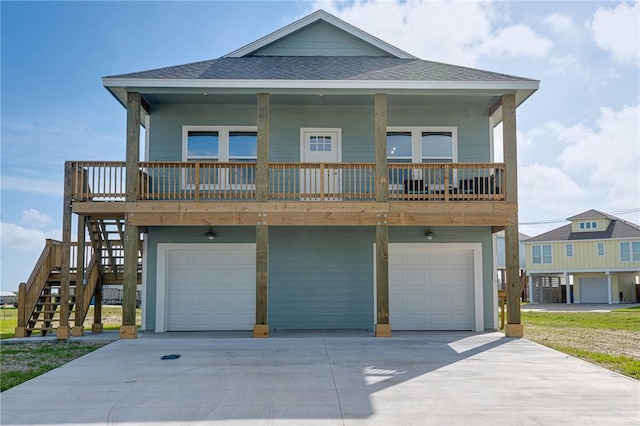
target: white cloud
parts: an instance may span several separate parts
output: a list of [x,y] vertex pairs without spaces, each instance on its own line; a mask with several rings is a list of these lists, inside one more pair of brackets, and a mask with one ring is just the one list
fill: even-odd
[[519,188],[519,202],[521,210],[543,210],[547,212],[572,211],[576,202],[587,195],[584,189],[562,170],[559,168],[546,165],[536,164],[520,167],[518,176]]
[[555,45],[550,39],[543,37],[538,34],[525,24],[517,24],[508,27],[499,29],[476,48],[477,52],[494,57],[508,56],[509,57],[520,57],[524,56],[539,57],[546,56]]
[[571,54],[567,54],[563,56],[552,56],[549,60],[550,69],[544,73],[548,75],[553,74],[570,74],[573,76],[580,75],[586,77],[590,76],[590,71],[581,65],[575,55]]
[[45,245],[45,239],[50,238],[60,240],[61,236],[61,230],[42,231],[37,229],[26,228],[12,223],[0,222],[0,239],[2,247],[2,251],[10,250],[31,251],[36,251],[41,250]]
[[22,211],[21,223],[25,225],[29,225],[33,226],[37,228],[41,228],[45,226],[50,224],[53,220],[50,216],[37,210],[32,208],[32,209]]
[[1,176],[0,185],[3,191],[10,191],[25,192],[58,196],[63,194],[63,183],[50,180],[15,176]]
[[495,2],[436,1],[418,0],[410,1],[389,1],[377,0],[346,3],[329,0],[319,0],[314,3],[313,9],[321,8],[353,25],[402,49],[421,58],[431,60],[470,66],[474,66],[480,56],[498,57],[505,56],[513,57],[532,56],[537,57],[547,54],[554,45],[552,41],[538,34],[526,25],[522,24],[501,27],[500,21],[504,20],[504,14],[497,11]]
[[544,18],[543,22],[547,25],[554,31],[558,33],[572,32],[575,30],[572,16],[560,13],[554,13]]
[[609,51],[612,55],[613,59],[619,62],[638,65],[640,58],[640,2],[637,1],[632,4],[623,2],[614,8],[599,7],[595,13],[592,21],[587,24],[591,31],[594,40],[597,46],[604,50]]
[[600,118],[595,122],[596,129],[580,124],[569,127],[556,123],[550,123],[547,127],[556,139],[566,144],[559,158],[562,169],[573,176],[580,176],[588,186],[606,193],[605,206],[610,210],[620,210],[638,206],[640,198],[640,105],[627,106],[618,111],[604,107],[600,109]]

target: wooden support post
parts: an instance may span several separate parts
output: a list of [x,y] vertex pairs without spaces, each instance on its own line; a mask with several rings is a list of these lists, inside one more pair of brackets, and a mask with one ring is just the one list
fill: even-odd
[[[127,216],[125,225],[123,246],[124,256],[122,323],[120,330],[120,338],[137,338],[137,328],[135,323],[138,268],[138,258],[139,236],[138,227],[129,223]],[[141,98],[139,93],[127,92],[127,129],[126,152],[126,194],[125,199],[128,203],[137,201],[138,195],[138,168],[140,141],[140,112]]]
[[391,337],[391,326],[389,322],[389,285],[388,262],[388,228],[386,215],[381,215],[380,220],[376,227],[376,283],[377,305],[376,309],[377,313],[375,332],[376,337]]
[[270,97],[269,93],[258,93],[257,98],[257,153],[256,176],[256,201],[261,202],[268,200],[269,192],[269,140],[270,118],[269,108],[270,104]]
[[[103,333],[102,314],[102,283],[100,280],[96,285],[94,292],[94,317],[92,327],[92,333]],[[96,256],[100,256],[97,253]]]
[[[505,327],[505,336],[510,337],[523,337],[523,328],[521,322],[520,299],[521,291],[520,287],[519,244],[518,225],[516,212],[516,221],[513,225],[505,227],[505,255],[506,259],[507,323]],[[505,196],[507,203],[517,203],[518,199],[517,184],[517,150],[516,127],[516,115],[515,94],[502,95],[503,137],[503,151],[504,155],[506,188]]]
[[65,340],[70,337],[69,318],[70,314],[69,310],[70,294],[70,261],[71,239],[72,211],[72,166],[70,161],[65,162],[64,177],[63,215],[61,258],[61,278],[59,299],[60,307],[60,319],[59,326],[56,330],[56,337],[60,340]]
[[265,216],[260,215],[261,220],[256,228],[256,321],[254,327],[254,337],[262,338],[269,337],[268,314],[268,281],[269,277],[268,266],[269,244],[268,245],[269,231]]
[[376,180],[376,201],[381,202],[388,202],[388,177],[387,154],[387,98],[386,94],[374,94],[374,101],[375,125],[375,146]]
[[17,326],[15,329],[15,337],[27,337],[26,324],[27,320],[26,315],[29,315],[26,311],[26,299],[27,295],[26,288],[26,283],[19,283],[18,296],[18,309]]
[[84,294],[85,278],[85,271],[84,267],[85,257],[86,227],[86,216],[78,215],[77,218],[78,225],[77,232],[77,252],[75,292],[75,315],[74,326],[72,330],[72,336],[84,336],[84,328],[83,324],[84,318],[84,310],[87,308],[84,302],[85,298]]

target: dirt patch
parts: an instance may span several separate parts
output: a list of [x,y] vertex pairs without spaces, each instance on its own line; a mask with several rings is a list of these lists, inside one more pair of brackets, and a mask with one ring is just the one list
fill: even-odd
[[640,333],[635,331],[621,330],[609,330],[565,327],[559,328],[531,325],[524,326],[524,337],[535,342],[546,345],[553,344],[567,346],[577,349],[592,352],[598,352],[613,355],[623,355],[640,361]]

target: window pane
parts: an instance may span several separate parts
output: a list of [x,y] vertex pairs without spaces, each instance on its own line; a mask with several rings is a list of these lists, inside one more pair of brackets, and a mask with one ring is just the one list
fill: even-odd
[[435,157],[453,157],[453,140],[451,132],[422,132],[422,158]]
[[229,133],[229,157],[257,157],[257,132],[241,132],[233,131]]
[[542,263],[541,254],[541,246],[532,246],[532,253],[533,263],[536,264],[540,264]]
[[640,242],[633,242],[632,245],[632,259],[635,263],[635,261],[640,261]]
[[624,262],[628,262],[631,260],[631,256],[629,244],[628,242],[621,242],[620,245],[621,261]]
[[387,158],[402,157],[412,157],[412,138],[410,132],[387,132]]
[[567,244],[566,247],[566,256],[568,257],[572,257],[573,255],[573,248],[572,244]]
[[204,132],[189,131],[187,139],[187,153],[188,157],[198,156],[199,157],[218,157],[219,149],[219,139],[218,132],[212,132],[202,131]]

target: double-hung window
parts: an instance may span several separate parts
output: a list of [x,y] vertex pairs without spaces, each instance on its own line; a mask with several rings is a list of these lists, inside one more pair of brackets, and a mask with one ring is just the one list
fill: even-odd
[[[387,160],[389,164],[432,163],[451,163],[457,161],[457,131],[455,127],[388,127],[387,132]],[[416,167],[407,166],[403,167],[389,167],[389,188],[393,191],[399,190],[409,182],[413,181],[411,188],[417,190],[441,189],[444,182],[443,170],[424,167]],[[412,188],[419,183],[421,188]]]
[[532,245],[532,258],[533,264],[552,264],[552,252],[551,245]]
[[183,160],[189,162],[197,162],[198,175],[195,167],[188,169],[184,178],[185,186],[191,189],[197,185],[203,189],[255,189],[255,164],[257,160],[257,130],[255,126],[251,127],[194,126],[183,126]]
[[635,262],[640,261],[640,241],[636,241],[632,242],[620,242],[620,258],[621,262]]
[[602,242],[598,242],[596,245],[596,252],[598,257],[602,257],[605,256],[605,244]]
[[566,251],[566,257],[568,258],[573,257],[573,244],[569,243],[565,245]]

